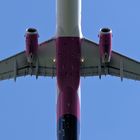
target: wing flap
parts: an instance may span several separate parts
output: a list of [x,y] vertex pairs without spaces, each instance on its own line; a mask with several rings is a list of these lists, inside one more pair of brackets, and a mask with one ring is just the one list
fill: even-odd
[[109,74],[112,75],[120,77],[125,78],[136,80],[140,80],[140,62],[137,61],[122,55],[118,53],[113,51],[112,53],[112,57],[111,61],[109,65]]
[[[18,73],[18,68],[19,70],[25,68],[23,67],[27,67],[28,63],[27,65],[26,55],[25,57],[25,51],[22,52],[14,56],[8,58],[4,60],[0,61],[0,80],[3,80],[12,78],[16,76],[15,74]],[[18,74],[17,75],[18,77]]]

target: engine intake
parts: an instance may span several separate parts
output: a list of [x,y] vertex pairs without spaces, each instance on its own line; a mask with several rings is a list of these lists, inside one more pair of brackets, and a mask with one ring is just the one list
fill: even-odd
[[34,34],[38,33],[36,29],[34,28],[27,28],[26,31],[26,33],[30,34]]
[[112,35],[112,30],[108,28],[104,28],[100,29],[100,34],[110,34],[111,33]]

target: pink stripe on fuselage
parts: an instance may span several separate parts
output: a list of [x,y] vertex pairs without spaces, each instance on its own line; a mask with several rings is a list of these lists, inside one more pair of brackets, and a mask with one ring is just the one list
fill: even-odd
[[67,114],[71,114],[78,118],[80,118],[80,104],[78,95],[78,91],[80,79],[80,67],[81,49],[81,41],[79,37],[60,37],[56,39],[56,53],[57,67],[56,65],[57,71],[57,82],[59,90],[59,92],[57,102],[57,119],[58,119],[64,115]]
[[79,93],[74,91],[72,88],[68,87],[64,92],[59,92],[59,94],[57,100],[57,120],[58,120],[63,117],[63,116],[67,114],[67,115],[69,114],[75,116],[79,121],[80,119],[80,104],[79,95],[78,95]]

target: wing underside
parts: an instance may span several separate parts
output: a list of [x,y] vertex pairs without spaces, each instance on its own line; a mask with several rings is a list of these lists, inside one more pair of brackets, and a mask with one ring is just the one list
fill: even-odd
[[105,65],[104,65],[100,63],[99,48],[98,44],[95,43],[86,39],[83,39],[82,48],[82,57],[83,57],[85,61],[82,63],[81,70],[81,76],[85,76],[84,77],[88,76],[92,76],[109,75],[116,76],[121,78],[122,81],[123,79],[124,78],[136,80],[140,80],[140,62],[134,60],[116,52],[112,51],[112,53],[111,62]]
[[55,57],[55,39],[50,39],[52,40],[49,40],[40,44],[39,47],[39,51],[38,56],[36,60],[32,65],[32,67],[27,61],[26,52],[24,51],[20,53],[8,58],[4,60],[0,61],[0,80],[10,79],[13,78],[16,80],[17,77],[29,75],[36,75],[36,77],[41,76],[50,76],[52,77],[56,75],[56,71],[55,62],[53,61]]

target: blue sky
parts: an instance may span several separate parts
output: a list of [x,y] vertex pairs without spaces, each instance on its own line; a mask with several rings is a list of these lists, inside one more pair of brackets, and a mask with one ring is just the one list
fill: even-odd
[[[140,139],[140,82],[128,80],[121,81],[119,78],[108,76],[101,79],[100,81],[98,77],[82,78],[81,81],[81,95],[82,99],[81,110],[81,140],[125,140]],[[28,77],[19,78],[16,83],[12,80],[0,81],[0,140],[47,140],[56,140],[56,116],[55,112],[56,100],[56,79],[52,79],[47,77],[41,77],[37,80],[33,77],[28,76]],[[100,28],[105,27],[110,27],[113,31],[113,49],[119,52],[138,60],[140,60],[140,51],[139,38],[140,28],[139,29],[140,19],[139,15],[140,11],[139,7],[140,3],[139,0],[127,1],[129,0],[119,0],[115,1],[109,0],[104,1],[100,0],[82,0],[82,27],[83,35],[92,40],[98,42],[98,38],[97,36]],[[22,1],[16,0],[8,1],[10,0],[1,0],[0,9],[0,18],[1,16],[0,27],[0,59],[8,57],[25,49],[25,40],[24,36],[26,27],[34,27],[38,29],[40,36],[39,40],[40,42],[50,38],[55,34],[56,21],[55,10],[55,0],[26,0]]]

